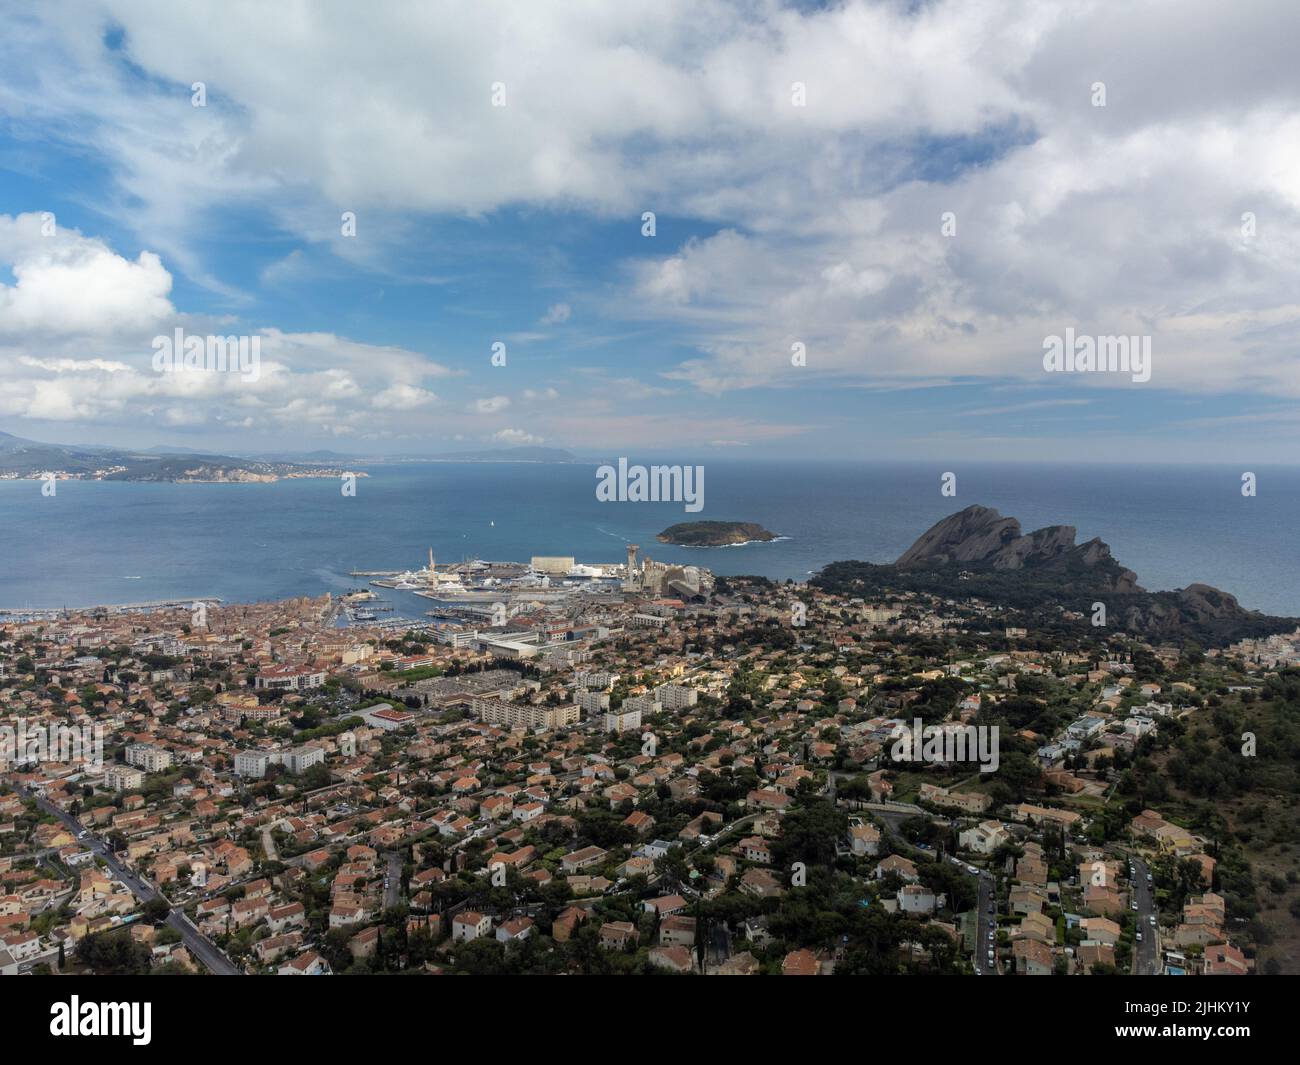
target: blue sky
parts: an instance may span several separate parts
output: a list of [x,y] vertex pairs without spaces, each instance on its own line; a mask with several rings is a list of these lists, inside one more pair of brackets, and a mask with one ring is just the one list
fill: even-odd
[[[1114,8],[991,0],[958,4],[592,3],[524,10],[515,5],[368,5],[364,23],[342,5],[284,11],[275,26],[258,4],[230,3],[219,21],[169,5],[114,0],[9,11],[0,51],[0,429],[35,439],[251,450],[325,447],[364,454],[441,451],[535,443],[592,453],[1009,460],[1294,462],[1297,440],[1297,266],[1300,247],[1300,79],[1283,44],[1300,18],[1291,5],[1262,3],[1245,12],[1151,2]],[[257,382],[214,373],[160,374],[150,365],[152,339],[173,332],[261,337],[263,370]],[[1151,337],[1152,377],[1044,372],[1043,340],[1065,333]],[[356,236],[340,233],[342,212],[356,213]],[[506,366],[489,362],[495,341],[507,344]],[[205,83],[205,106],[192,106],[193,82]]]

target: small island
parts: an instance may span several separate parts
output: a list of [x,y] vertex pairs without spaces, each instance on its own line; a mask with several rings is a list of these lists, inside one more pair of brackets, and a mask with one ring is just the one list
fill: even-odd
[[717,521],[700,521],[675,524],[656,536],[658,542],[689,547],[710,547],[731,546],[752,542],[765,542],[777,539],[777,535],[765,529],[758,523]]

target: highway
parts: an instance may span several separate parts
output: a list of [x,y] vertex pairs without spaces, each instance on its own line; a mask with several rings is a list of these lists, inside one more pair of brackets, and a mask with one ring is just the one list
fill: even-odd
[[81,833],[88,831],[77,819],[43,798],[18,789],[24,797],[35,801],[42,811],[56,818],[68,828],[104,862],[112,872],[135,896],[143,904],[155,898],[163,898],[171,908],[166,923],[180,934],[186,947],[195,958],[216,975],[242,975],[242,971],[193,925],[181,909],[171,906],[165,895],[151,887],[118,860],[106,841],[90,834],[81,840]]

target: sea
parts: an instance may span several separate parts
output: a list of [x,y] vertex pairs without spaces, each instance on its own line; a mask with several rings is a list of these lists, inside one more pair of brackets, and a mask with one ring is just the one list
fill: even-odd
[[[751,574],[802,582],[832,560],[892,561],[937,520],[974,503],[1020,519],[1023,531],[1060,523],[1077,527],[1079,542],[1099,536],[1150,591],[1207,582],[1232,594],[1247,608],[1300,617],[1297,531],[1300,527],[1300,467],[1257,468],[1255,495],[1242,494],[1242,469],[1205,466],[990,464],[959,465],[751,459],[705,463],[704,508],[688,513],[682,503],[598,501],[596,464],[414,462],[365,466],[354,495],[345,495],[338,479],[293,479],[264,484],[193,484],[62,481],[52,496],[43,494],[41,480],[0,481],[0,609],[54,608],[208,598],[245,602],[342,592],[366,584],[351,571],[419,569],[431,550],[440,563],[470,559],[526,561],[534,555],[573,556],[580,562],[621,562],[631,542],[653,559],[702,565],[721,575]],[[715,548],[683,548],[658,543],[654,536],[673,523],[698,520],[753,521],[779,535],[776,541]],[[420,617],[432,604],[407,592],[378,589],[396,616]],[[956,473],[955,495],[942,494],[944,473]]]

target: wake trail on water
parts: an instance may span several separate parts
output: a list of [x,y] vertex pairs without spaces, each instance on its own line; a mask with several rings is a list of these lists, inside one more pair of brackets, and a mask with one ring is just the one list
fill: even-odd
[[631,540],[618,534],[609,531],[596,525],[596,530],[601,533],[616,539],[618,539],[625,543],[631,543]]

